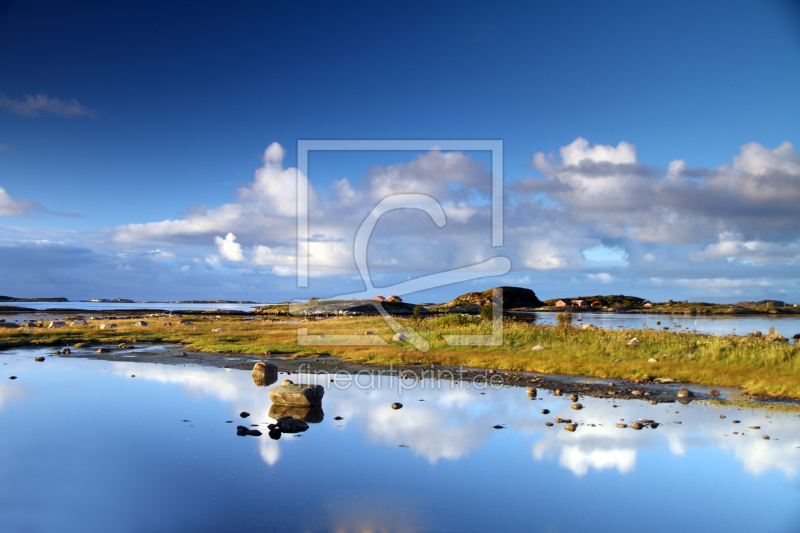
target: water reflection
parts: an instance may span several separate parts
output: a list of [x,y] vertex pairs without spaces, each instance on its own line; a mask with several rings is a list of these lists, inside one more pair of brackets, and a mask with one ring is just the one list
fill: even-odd
[[[532,401],[522,388],[484,388],[427,381],[412,389],[399,389],[397,379],[382,376],[369,388],[337,388],[324,376],[291,375],[294,382],[327,385],[322,408],[297,408],[272,405],[266,387],[256,385],[250,372],[206,367],[49,358],[44,364],[32,361],[42,350],[15,350],[0,355],[0,428],[0,477],[7,487],[31,487],[19,494],[62,492],[84,479],[79,492],[97,509],[120,511],[93,473],[150,487],[133,498],[131,505],[150,506],[143,493],[168,501],[187,496],[160,512],[182,521],[193,504],[199,520],[212,514],[239,523],[244,508],[269,508],[275,529],[320,531],[343,530],[450,531],[524,529],[532,508],[543,510],[541,524],[557,531],[612,531],[620,500],[645,510],[649,504],[640,488],[658,479],[658,489],[684,495],[687,487],[726,488],[724,500],[709,499],[691,520],[698,527],[757,527],[771,531],[790,531],[799,522],[800,419],[797,411],[778,412],[697,404],[651,404],[643,402],[580,398],[585,409],[573,411],[569,400],[542,392]],[[284,416],[305,420],[310,426],[306,432],[271,440],[264,426]],[[59,434],[64,450],[40,447],[35,432],[28,431],[32,420],[44,422]],[[574,517],[574,502],[564,492],[593,495],[582,503],[596,524]],[[642,418],[660,422],[658,429],[617,428]],[[544,425],[559,416],[579,423],[576,433],[565,432],[562,424]],[[295,508],[298,490],[309,512],[301,516],[278,510]],[[261,430],[261,437],[236,437],[237,424]],[[12,509],[24,499],[0,487],[0,496]],[[503,508],[503,513],[461,513],[452,509]],[[78,512],[71,508],[55,511],[48,499],[47,509],[61,519]],[[127,530],[146,530],[153,524],[141,516]],[[647,525],[653,531],[670,531],[675,525],[667,522]],[[191,525],[166,522],[161,529],[192,529]],[[183,483],[159,489],[166,475]],[[195,524],[194,530],[213,530],[210,524]],[[548,491],[533,488],[546,478]],[[395,401],[404,404],[400,411],[390,408]],[[679,512],[689,513],[685,501]]]

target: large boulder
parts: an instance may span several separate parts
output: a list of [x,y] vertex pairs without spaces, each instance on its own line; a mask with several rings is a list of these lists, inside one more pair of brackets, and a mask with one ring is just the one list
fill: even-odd
[[293,384],[281,385],[270,390],[269,393],[270,398],[274,404],[294,406],[321,406],[322,398],[324,394],[324,389],[322,385]]
[[776,330],[772,326],[766,335],[762,336],[766,340],[782,342],[786,342],[787,340],[783,335]]
[[262,387],[270,385],[276,382],[278,378],[277,369],[277,365],[261,362],[256,362],[252,372],[252,378],[255,385]]
[[65,321],[56,320],[58,321],[52,321],[48,326],[48,328],[53,328],[64,327],[67,325]]

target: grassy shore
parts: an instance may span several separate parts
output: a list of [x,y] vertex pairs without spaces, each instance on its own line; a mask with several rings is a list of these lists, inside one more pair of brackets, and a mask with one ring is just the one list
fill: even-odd
[[[751,337],[720,337],[660,330],[585,330],[572,326],[531,325],[511,319],[504,320],[503,346],[448,346],[441,335],[491,335],[491,324],[479,318],[450,314],[427,319],[397,318],[401,325],[413,328],[430,342],[430,351],[420,352],[406,342],[391,342],[394,333],[380,317],[329,318],[304,322],[243,320],[237,317],[215,319],[192,317],[193,326],[179,325],[175,318],[147,318],[148,327],[134,326],[135,319],[114,320],[119,328],[99,330],[99,321],[92,321],[89,326],[72,326],[57,328],[0,328],[0,348],[30,345],[72,346],[82,342],[90,345],[146,342],[185,343],[187,349],[211,352],[264,354],[268,352],[299,353],[326,353],[351,361],[372,364],[408,364],[413,363],[480,367],[614,378],[639,379],[670,378],[680,381],[740,387],[749,393],[800,398],[800,345],[769,341]],[[369,330],[388,342],[389,346],[297,346],[297,330],[306,327],[310,336],[362,335]],[[634,336],[641,342],[633,347],[627,344]],[[534,345],[542,345],[545,350],[531,351]],[[650,358],[658,359],[658,363],[647,363]],[[169,319],[174,326],[162,326]]]

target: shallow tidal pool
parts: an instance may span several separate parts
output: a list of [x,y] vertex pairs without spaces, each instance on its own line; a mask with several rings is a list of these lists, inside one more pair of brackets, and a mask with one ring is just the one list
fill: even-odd
[[[0,351],[0,530],[9,532],[308,531],[482,532],[493,531],[592,532],[754,531],[796,533],[800,530],[800,410],[772,410],[694,403],[650,404],[646,402],[580,398],[584,410],[573,410],[569,399],[540,391],[538,399],[527,398],[525,389],[363,375],[355,381],[292,374],[293,381],[324,384],[323,419],[302,433],[273,440],[267,435],[271,405],[267,388],[254,385],[249,372],[209,367],[59,358],[43,348]],[[630,424],[641,418],[659,422],[658,428],[630,429]],[[236,436],[238,424],[262,430],[263,436]],[[555,421],[556,416],[579,423],[574,434]]]

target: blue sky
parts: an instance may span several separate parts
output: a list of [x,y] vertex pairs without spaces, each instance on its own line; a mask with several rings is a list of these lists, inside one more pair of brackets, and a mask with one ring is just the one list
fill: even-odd
[[[352,241],[359,224],[386,192],[425,192],[443,204],[449,224],[439,229],[422,212],[410,210],[388,213],[375,229],[368,256],[377,286],[504,256],[512,260],[509,274],[408,295],[411,301],[440,300],[501,284],[529,286],[541,297],[627,293],[647,298],[731,301],[771,297],[800,302],[800,158],[800,8],[793,2],[517,2],[324,3],[320,2],[184,3],[10,1],[0,4],[0,248],[0,294],[17,296],[116,297],[152,300],[218,298],[269,301],[353,292],[363,288],[352,258]],[[307,290],[296,287],[293,214],[292,180],[300,139],[499,139],[503,140],[506,246],[492,249],[487,225],[489,152],[312,153],[307,179],[312,191],[311,231],[327,243],[311,250],[311,279]]]

